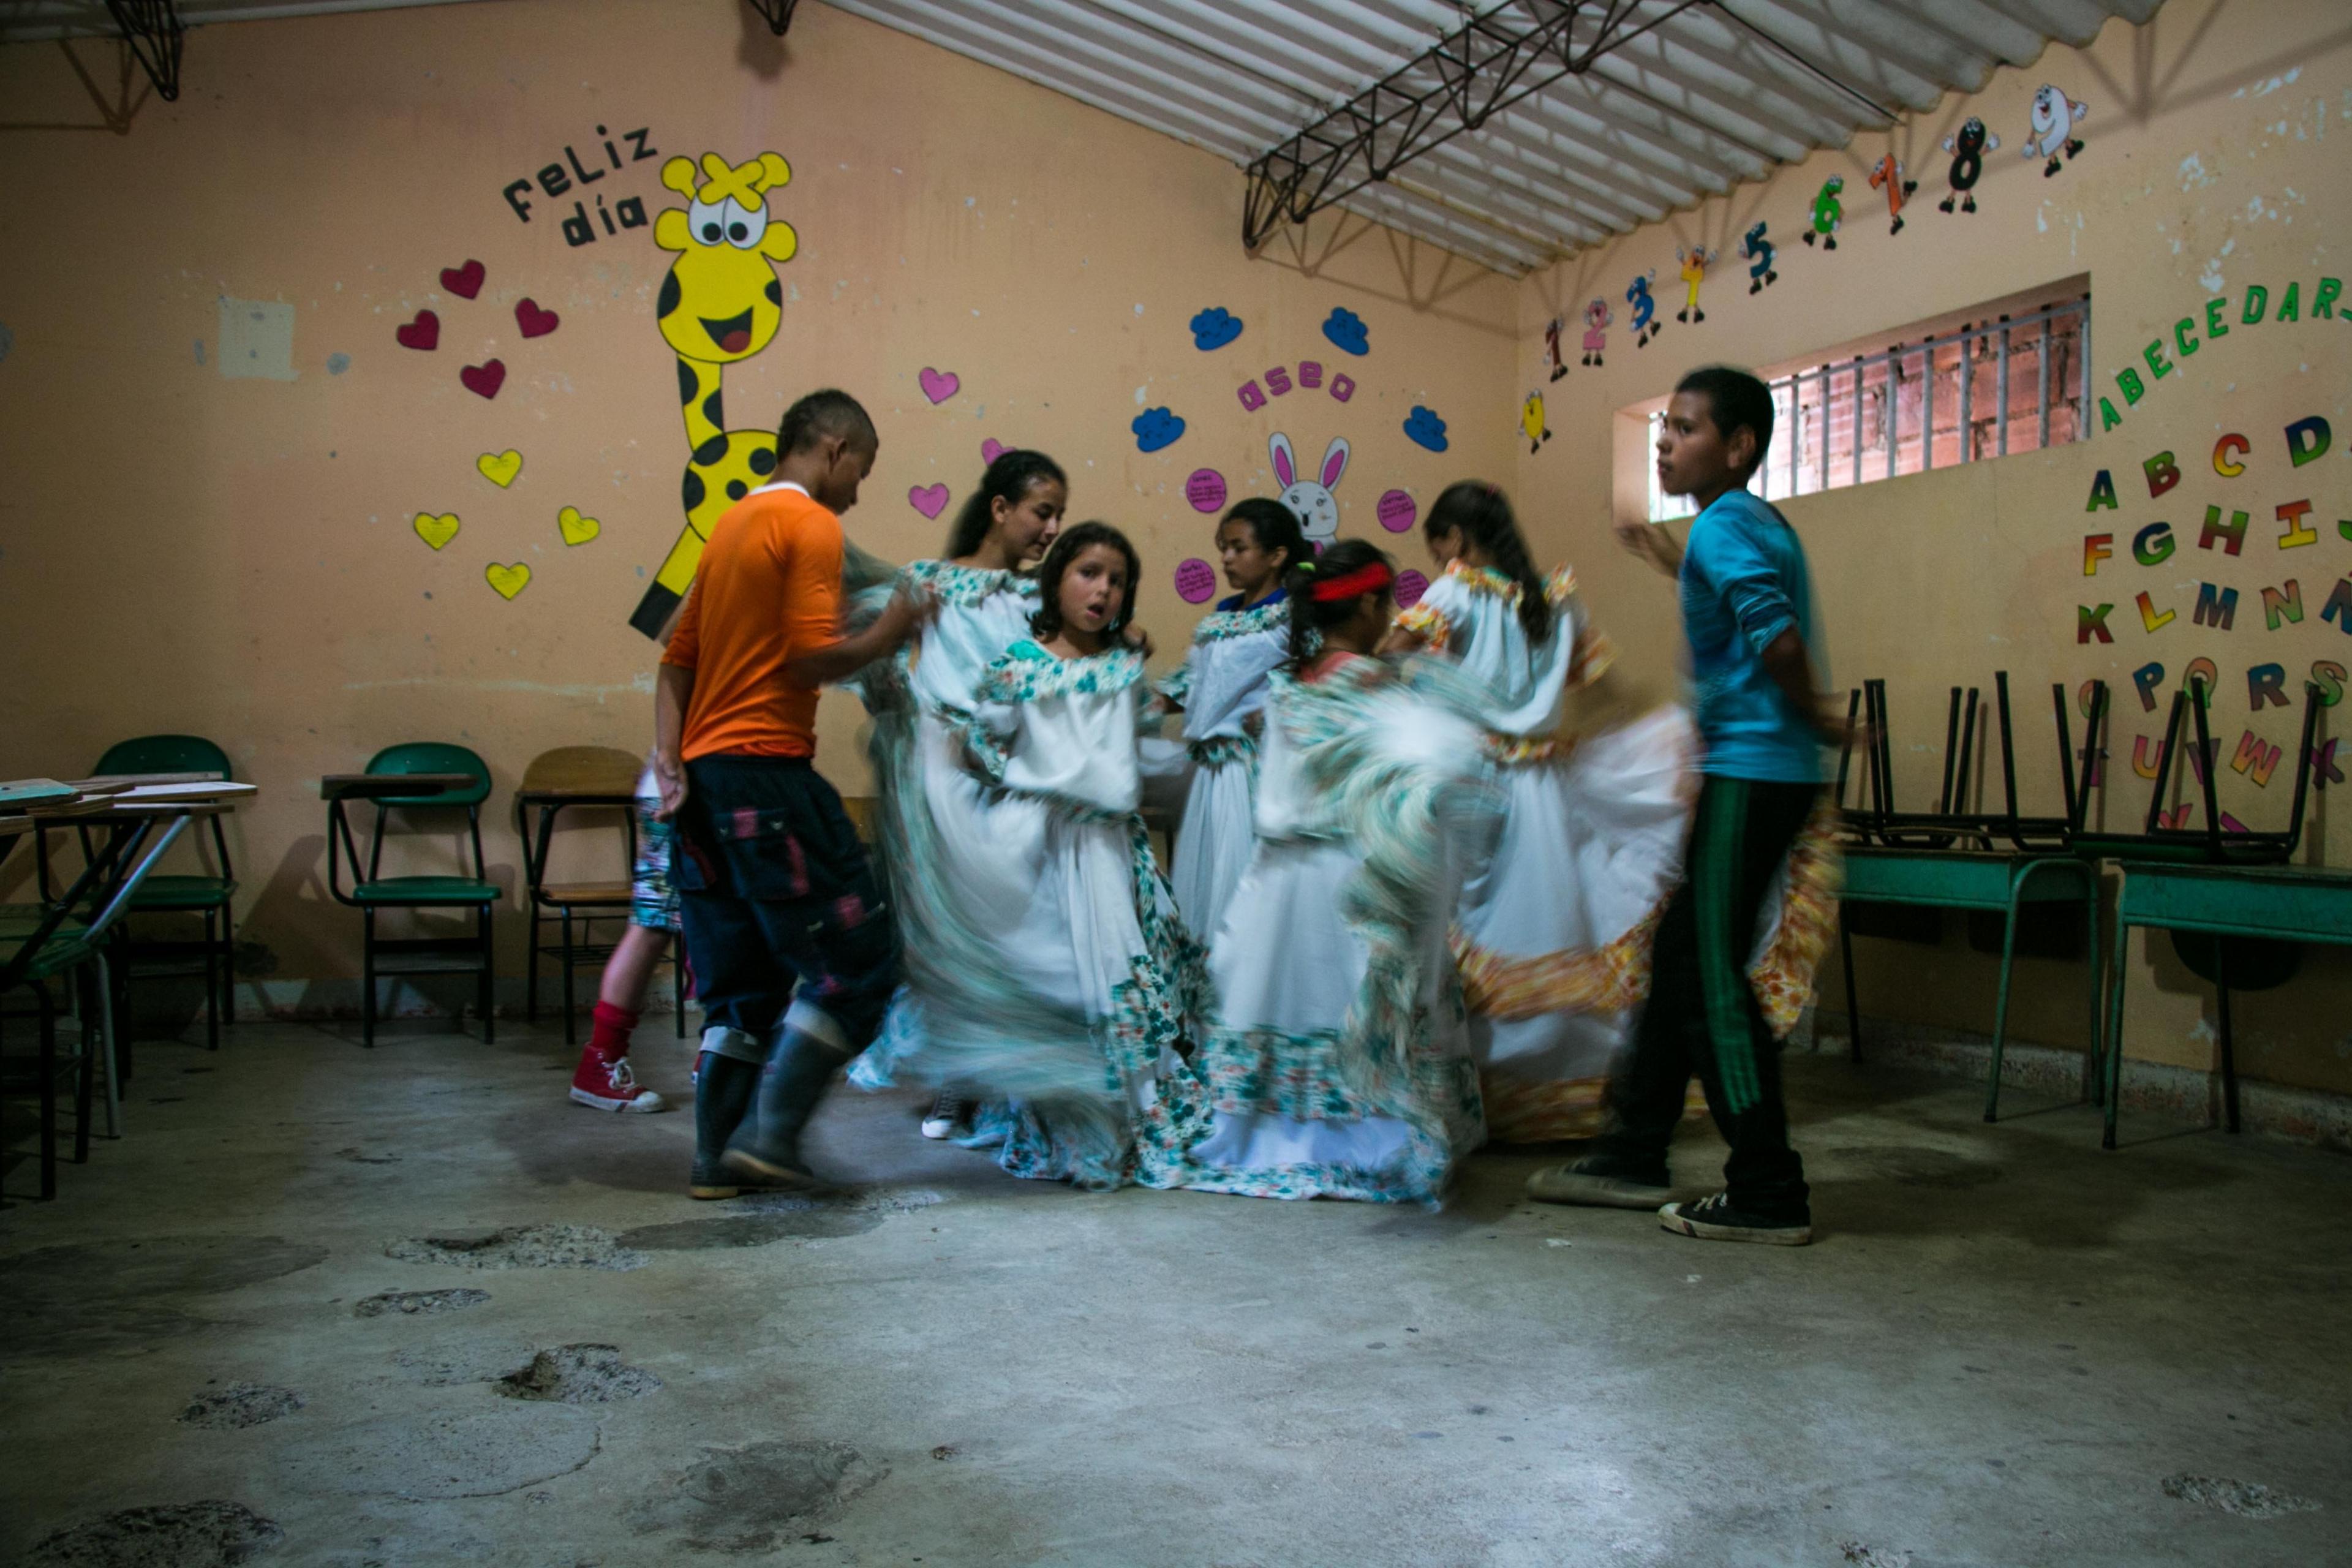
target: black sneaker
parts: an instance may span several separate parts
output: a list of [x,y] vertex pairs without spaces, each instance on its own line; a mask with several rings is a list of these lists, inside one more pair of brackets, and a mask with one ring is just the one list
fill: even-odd
[[1672,1190],[1663,1179],[1653,1182],[1622,1173],[1596,1157],[1589,1156],[1562,1165],[1538,1170],[1527,1180],[1526,1192],[1530,1198],[1546,1203],[1656,1210],[1673,1197]]
[[1727,1194],[1720,1193],[1699,1201],[1666,1203],[1658,1212],[1663,1228],[1695,1238],[1783,1246],[1804,1246],[1812,1239],[1810,1220],[1774,1220],[1733,1208]]
[[936,1141],[948,1139],[968,1130],[974,1108],[971,1101],[952,1091],[943,1090],[938,1095],[932,1107],[921,1122],[920,1132],[924,1138]]

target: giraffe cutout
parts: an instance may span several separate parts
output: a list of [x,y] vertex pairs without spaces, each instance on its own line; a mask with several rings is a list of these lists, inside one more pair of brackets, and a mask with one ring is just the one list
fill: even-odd
[[689,588],[705,542],[719,515],[772,474],[776,464],[772,430],[727,430],[721,394],[723,369],[760,353],[772,342],[780,326],[783,289],[773,268],[796,254],[797,236],[790,225],[767,214],[766,195],[788,184],[792,173],[785,159],[771,151],[738,166],[707,152],[699,163],[679,156],[663,165],[662,184],[688,200],[688,207],[664,209],[653,225],[656,246],[677,255],[660,289],[656,311],[659,331],[677,356],[678,389],[690,455],[680,487],[686,524],[630,620],[647,637],[656,637]]

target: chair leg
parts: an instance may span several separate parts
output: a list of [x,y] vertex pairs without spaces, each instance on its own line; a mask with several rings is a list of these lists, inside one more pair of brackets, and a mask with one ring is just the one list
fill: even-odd
[[2087,939],[2084,960],[2089,974],[2089,1018],[2088,1092],[2095,1104],[2101,1099],[2099,1081],[2102,982],[2099,918],[2100,879],[2095,870],[2086,868],[2084,874],[2086,881],[2085,904],[2087,921]]
[[480,961],[481,964],[478,993],[478,1008],[481,1018],[485,1046],[494,1043],[495,1033],[493,1001],[494,962],[492,912],[490,905],[478,906],[478,917],[481,948]]
[[2015,931],[2019,910],[2019,898],[2024,879],[2022,876],[2011,888],[2009,904],[2004,915],[2003,948],[1998,983],[1995,1022],[1991,1043],[1987,1100],[1983,1119],[1988,1123],[1996,1123],[2005,1037],[2006,1020],[2013,970]]
[[2226,960],[2222,957],[2222,943],[2228,939],[2217,937],[2215,942],[2217,985],[2217,1033],[2223,1087],[2225,1126],[2230,1134],[2241,1131],[2239,1094],[2234,1065],[2233,1037],[2230,986],[2227,982]]
[[2121,1045],[2128,959],[2128,926],[2119,909],[2116,937],[2110,973],[2108,1016],[2104,1067],[2106,1089],[2104,1099],[2102,1149],[2108,1151],[2116,1150],[2120,1091]]
[[[111,1017],[129,1016],[130,955],[126,945],[121,952],[122,962],[120,966],[110,966]],[[115,1058],[119,1078],[123,1084],[130,1084],[134,1075],[133,1043],[128,1032],[116,1036],[110,1025],[110,1036],[115,1042]]]
[[39,1195],[42,1201],[53,1200],[57,1191],[56,1013],[45,984],[34,984],[39,1018],[38,1089],[40,1152],[39,1156]]
[[73,1163],[88,1163],[90,1142],[92,1105],[96,1059],[94,1043],[97,1007],[93,994],[95,972],[89,964],[76,968],[72,981],[75,995],[75,1009],[80,1026],[80,1042],[76,1072],[75,1100],[76,1125]]
[[109,965],[102,954],[96,959],[99,973],[98,994],[104,1054],[100,1066],[104,1074],[105,1093],[106,1133],[110,1140],[122,1137],[121,1102],[111,978]]
[[213,957],[215,937],[217,907],[205,910],[204,917],[205,953],[204,967],[207,1032],[206,1042],[208,1051],[217,1052],[219,1046],[220,1019],[217,971]]
[[529,915],[526,980],[526,1022],[535,1024],[537,1016],[537,991],[538,973],[541,956],[541,911],[534,893]]
[[221,981],[222,1019],[224,1026],[232,1027],[236,1025],[233,918],[233,905],[225,902],[219,906],[220,926],[219,948],[217,956]]
[[1857,997],[1853,954],[1844,904],[1840,902],[1838,917],[1838,929],[1849,1026],[1850,1061],[1856,1064],[1863,1061],[1863,1036]]
[[369,908],[363,910],[363,962],[362,1048],[373,1048],[376,1018],[376,984],[374,968],[375,910]]
[[564,1039],[567,1047],[576,1045],[575,993],[574,976],[576,961],[574,947],[575,933],[572,910],[568,905],[563,908],[561,919],[562,981],[562,1000]]

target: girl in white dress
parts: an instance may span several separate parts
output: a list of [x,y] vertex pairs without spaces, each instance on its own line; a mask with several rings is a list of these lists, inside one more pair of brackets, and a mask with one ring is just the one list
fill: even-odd
[[1470,696],[1441,668],[1396,669],[1370,657],[1388,627],[1394,568],[1370,543],[1345,540],[1291,576],[1291,664],[1273,678],[1255,809],[1256,848],[1210,953],[1217,1011],[1200,1058],[1215,1110],[1212,1133],[1191,1149],[1188,1186],[1245,1195],[1436,1202],[1457,1163],[1483,1139],[1479,1093],[1447,932],[1471,842],[1485,837],[1492,798]]
[[[909,563],[899,577],[927,589],[938,607],[936,618],[887,665],[866,679],[864,694],[876,717],[868,747],[878,794],[877,839],[902,934],[905,980],[885,1026],[885,1038],[922,1035],[934,1015],[966,1007],[969,967],[983,949],[984,922],[1026,900],[1028,866],[1007,853],[992,827],[990,787],[967,766],[962,740],[983,670],[1013,642],[1026,636],[1038,602],[1035,583],[1020,569],[1044,552],[1059,529],[1066,503],[1066,476],[1050,457],[1032,450],[1011,450],[996,457],[951,526],[943,559]],[[922,1123],[925,1137],[948,1137],[969,1115],[959,1097],[944,1093]],[[863,1058],[851,1077],[864,1087],[881,1087],[889,1048]]]
[[1215,537],[1227,584],[1235,590],[1196,625],[1184,665],[1158,687],[1166,706],[1184,713],[1182,732],[1190,764],[1184,807],[1175,837],[1171,880],[1188,927],[1205,942],[1213,935],[1253,851],[1251,812],[1258,768],[1259,735],[1270,674],[1287,658],[1290,612],[1282,581],[1288,568],[1313,559],[1296,515],[1276,500],[1253,497],[1235,505],[1220,522]]
[[1567,568],[1538,578],[1507,498],[1493,485],[1464,480],[1444,490],[1424,521],[1423,536],[1443,573],[1416,605],[1398,615],[1389,647],[1445,652],[1479,688],[1484,749],[1496,767],[1505,804],[1501,832],[1464,888],[1453,939],[1481,1071],[1488,1133],[1497,1141],[1529,1143],[1597,1133],[1605,1079],[1645,983],[1647,921],[1675,877],[1685,832],[1694,740],[1687,716],[1672,709],[1583,740],[1564,731],[1570,693],[1598,679],[1612,655],[1591,626]]
[[1137,742],[1148,699],[1141,652],[1124,641],[1139,562],[1123,534],[1093,521],[1063,531],[1038,569],[1039,601],[1029,632],[983,670],[962,733],[971,765],[990,789],[988,857],[1016,872],[980,883],[985,905],[962,925],[976,945],[960,956],[974,966],[953,978],[956,1007],[934,1006],[919,1037],[891,1038],[888,1068],[952,1089],[983,1104],[967,1144],[996,1147],[1000,1164],[1017,1175],[1070,1180],[1087,1188],[1177,1184],[1184,1148],[1206,1129],[1206,1094],[1178,1048],[1206,995],[1200,958],[1152,858],[1140,817]]

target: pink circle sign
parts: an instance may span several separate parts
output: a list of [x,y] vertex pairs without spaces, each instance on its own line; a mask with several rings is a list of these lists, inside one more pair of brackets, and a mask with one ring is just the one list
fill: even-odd
[[1417,519],[1417,502],[1408,491],[1392,489],[1383,493],[1377,501],[1376,514],[1381,524],[1387,531],[1402,533],[1410,531]]
[[1216,591],[1216,571],[1204,560],[1192,557],[1180,563],[1174,574],[1175,585],[1180,597],[1189,604],[1198,604],[1209,600]]
[[1222,474],[1213,468],[1203,468],[1194,471],[1188,477],[1185,492],[1188,501],[1198,511],[1205,513],[1214,512],[1223,506],[1227,497],[1227,487]]
[[1422,598],[1429,584],[1425,576],[1418,570],[1407,569],[1399,574],[1394,584],[1393,593],[1394,601],[1400,608],[1411,608]]

